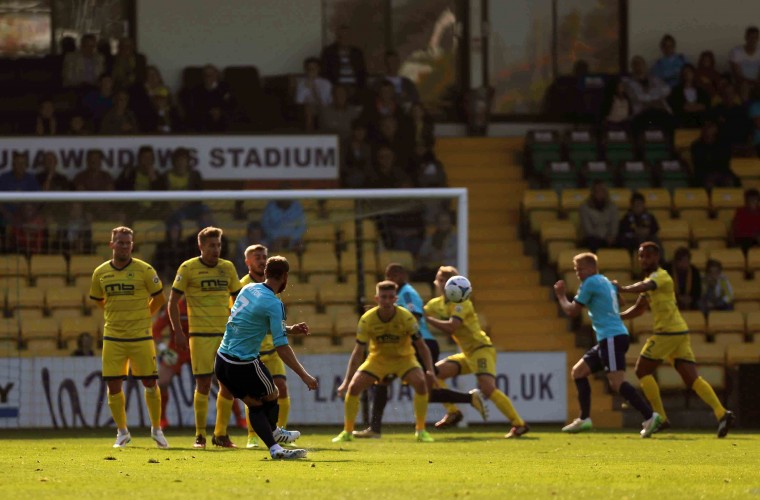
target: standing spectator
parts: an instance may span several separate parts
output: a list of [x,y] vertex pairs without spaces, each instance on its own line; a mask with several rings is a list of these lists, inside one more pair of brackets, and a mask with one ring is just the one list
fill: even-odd
[[304,68],[305,76],[297,80],[295,95],[295,103],[305,107],[306,125],[306,130],[314,130],[317,117],[320,116],[321,110],[332,103],[332,86],[329,80],[320,76],[320,60],[314,57],[309,57],[304,62]]
[[603,106],[602,116],[604,116],[605,122],[605,128],[608,130],[630,130],[630,123],[633,113],[631,101],[626,92],[625,85],[622,78],[616,78],[610,85],[608,93]]
[[714,310],[721,311],[733,310],[733,289],[728,279],[723,273],[721,262],[713,259],[708,259],[706,266],[706,272],[703,281],[703,288],[702,295],[700,299],[700,308],[705,315]]
[[99,77],[106,69],[104,57],[97,50],[97,41],[94,34],[84,34],[80,40],[80,51],[68,52],[64,58],[62,78],[64,87],[89,86],[95,86]]
[[71,191],[71,184],[68,179],[57,171],[58,161],[54,152],[50,151],[45,151],[43,158],[43,171],[36,176],[37,183],[42,191]]
[[734,242],[742,248],[745,253],[752,247],[760,245],[760,192],[756,189],[752,188],[745,191],[744,195],[745,205],[736,209],[732,224],[732,235]]
[[697,85],[695,69],[690,63],[683,66],[678,84],[674,86],[668,98],[668,102],[673,112],[676,121],[676,125],[680,127],[693,128],[700,127],[706,112],[710,104],[710,95]]
[[406,113],[410,111],[412,105],[420,102],[419,94],[416,86],[412,80],[407,77],[399,75],[400,63],[400,58],[398,53],[394,50],[390,50],[385,52],[384,60],[385,72],[380,78],[392,83],[395,91],[397,101]]
[[599,248],[613,247],[617,238],[619,217],[616,205],[610,200],[607,188],[603,181],[598,180],[593,183],[589,197],[579,208],[580,223],[582,236],[582,245],[588,248],[595,254]]
[[306,229],[306,221],[304,211],[300,202],[293,200],[277,200],[268,202],[262,214],[261,225],[265,237],[270,243],[270,251],[300,251],[302,247],[302,239]]
[[341,165],[340,178],[342,187],[351,188],[359,188],[364,186],[372,170],[372,149],[367,139],[367,129],[365,124],[361,121],[355,119],[351,125],[351,133],[350,140],[346,142],[341,157]]
[[702,282],[700,272],[691,262],[691,254],[688,248],[684,247],[678,247],[675,252],[671,263],[665,266],[665,270],[671,275],[675,286],[675,292],[677,304],[680,310],[693,310],[698,309],[700,299],[702,292]]
[[630,208],[620,221],[618,232],[618,246],[627,249],[632,252],[636,250],[640,244],[646,241],[658,242],[658,236],[659,226],[655,216],[647,211],[645,202],[645,198],[641,193],[635,192],[631,195],[630,204]]
[[345,86],[341,85],[336,85],[332,87],[332,103],[321,110],[319,118],[319,130],[323,132],[329,132],[336,133],[339,137],[342,145],[350,140],[352,132],[352,124],[360,114],[361,109],[348,103],[348,92]]
[[342,84],[348,88],[351,97],[355,97],[357,93],[365,88],[367,73],[363,51],[358,48],[348,44],[349,28],[345,25],[340,25],[337,30],[335,42],[323,48],[320,58],[322,62],[322,75],[330,81],[333,85]]
[[120,90],[115,93],[114,105],[103,117],[100,127],[101,134],[112,135],[122,135],[139,133],[136,116],[129,107],[129,93],[124,90]]
[[128,89],[134,85],[141,85],[146,80],[146,68],[147,64],[145,55],[137,53],[134,40],[125,37],[119,40],[117,52],[113,59],[112,66],[112,74],[117,89],[124,90]]
[[198,131],[215,131],[220,123],[227,123],[234,104],[232,94],[227,83],[220,80],[219,70],[214,66],[209,64],[203,68],[203,83],[190,90],[190,99],[191,109],[186,111],[190,115],[192,127]]
[[758,39],[759,33],[758,28],[754,26],[750,26],[745,31],[745,41],[744,45],[737,46],[730,52],[729,58],[732,76],[738,87],[739,94],[744,101],[747,100],[752,90],[757,87],[760,76],[760,51],[758,51]]
[[626,91],[632,103],[633,115],[632,126],[634,134],[638,135],[649,128],[659,128],[664,130],[668,136],[672,137],[674,126],[672,113],[666,99],[670,93],[670,88],[666,83],[656,76],[648,74],[645,60],[640,56],[634,56],[631,63],[632,75],[625,80]]
[[89,149],[86,154],[86,168],[74,177],[73,182],[74,189],[78,191],[112,191],[114,188],[114,181],[111,175],[103,169],[102,165],[103,155],[102,151],[98,149]]
[[414,140],[413,141],[414,147],[420,146],[424,146],[433,142],[435,137],[434,130],[434,122],[422,103],[417,102],[411,105],[410,114]]
[[662,55],[655,63],[652,69],[652,74],[664,82],[672,88],[678,84],[679,77],[682,69],[687,63],[685,56],[675,52],[676,46],[676,42],[673,36],[667,34],[662,37],[660,44]]
[[55,108],[52,99],[46,98],[40,102],[37,114],[31,131],[34,135],[45,136],[57,135],[61,133],[61,129],[58,118],[55,112]]
[[693,169],[693,174],[696,185],[703,186],[710,190],[714,187],[731,187],[735,185],[735,177],[730,168],[731,149],[727,143],[719,139],[718,125],[713,121],[708,121],[703,125],[700,137],[691,144],[691,153]]
[[99,85],[98,90],[94,89],[85,95],[82,101],[82,106],[88,113],[94,124],[98,129],[103,116],[113,107],[114,99],[113,78],[108,74],[102,74],[98,81]]
[[704,91],[707,92],[711,99],[717,94],[718,82],[720,78],[720,74],[716,69],[716,63],[714,53],[711,51],[703,51],[699,57],[696,70],[696,80],[695,84]]

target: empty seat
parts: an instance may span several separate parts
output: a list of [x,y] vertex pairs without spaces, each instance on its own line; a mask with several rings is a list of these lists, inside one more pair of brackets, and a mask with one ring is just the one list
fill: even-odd
[[64,255],[32,255],[30,262],[30,274],[33,278],[41,276],[68,276],[68,265]]
[[725,241],[727,236],[727,232],[725,224],[722,221],[714,219],[710,219],[706,220],[702,220],[697,223],[692,222],[691,226],[692,234],[694,241],[699,242],[705,240],[716,240]]
[[632,333],[638,340],[638,342],[643,344],[643,340],[642,337],[650,335],[653,333],[653,317],[650,313],[646,313],[634,318],[631,323]]
[[744,203],[744,196],[742,188],[721,188],[715,187],[711,193],[711,206],[713,210],[730,209],[735,209],[742,206]]
[[540,229],[540,239],[542,244],[557,240],[576,241],[577,237],[577,230],[575,226],[571,221],[559,220],[557,221],[548,221],[543,224]]
[[545,221],[554,221],[559,219],[559,215],[557,211],[539,210],[534,210],[528,213],[528,227],[531,234],[535,234],[539,232],[541,224]]
[[96,255],[79,255],[75,254],[70,257],[69,268],[69,276],[73,279],[82,276],[91,277],[96,268],[105,262],[102,258]]
[[[745,158],[736,157],[731,159],[730,168],[743,182],[747,178],[756,178],[760,177],[760,159],[755,157]],[[744,182],[741,183],[744,185]]]
[[646,205],[649,210],[662,209],[671,210],[672,204],[671,195],[669,191],[663,188],[641,188],[637,191],[644,196],[646,201]]
[[673,199],[673,204],[676,211],[686,210],[687,209],[709,211],[710,204],[707,192],[704,188],[678,188],[674,190]]
[[0,255],[0,277],[21,277],[26,278],[29,274],[29,268],[27,260],[23,255],[18,255],[15,254],[11,255]]
[[747,269],[751,272],[755,272],[760,271],[760,247],[754,247],[750,248],[747,254]]
[[652,176],[651,168],[648,163],[641,161],[624,161],[620,170],[620,175],[623,186],[633,189],[638,189],[651,187],[653,181]]
[[720,261],[724,270],[731,270],[744,271],[746,267],[745,257],[742,251],[737,248],[726,248],[722,249],[714,249],[709,252],[709,258]]
[[[357,273],[359,268],[359,263],[355,252],[346,251],[341,253],[340,262],[341,273],[345,275]],[[362,252],[362,272],[375,274],[384,270],[379,269],[378,264],[378,256],[374,250],[366,249]],[[406,255],[407,251],[401,256],[407,263],[411,257]],[[384,258],[393,258],[394,255],[385,253]],[[383,261],[385,265],[395,261],[390,260]],[[407,267],[407,269],[413,269],[413,263],[411,267]],[[402,263],[402,265],[408,265]]]
[[545,169],[543,174],[545,185],[553,189],[560,190],[568,188],[573,188],[579,186],[579,174],[576,165],[567,161],[551,161]]
[[414,269],[414,257],[412,253],[408,251],[398,250],[384,250],[379,253],[378,259],[380,270],[384,272],[386,266],[391,263],[398,263],[405,267],[408,270]]
[[566,213],[577,211],[582,204],[589,198],[589,190],[585,189],[564,189],[561,194],[560,200],[561,210]]
[[20,327],[21,337],[30,352],[48,353],[52,350],[58,349],[59,330],[57,320],[50,318],[42,318],[32,321],[21,321]]
[[357,286],[352,283],[339,283],[331,286],[321,287],[319,291],[319,301],[322,305],[337,304],[355,304],[357,301]]
[[658,221],[660,228],[658,233],[661,240],[690,240],[691,236],[690,224],[686,221],[674,219]]
[[656,374],[659,387],[664,391],[682,389],[684,386],[683,381],[677,371],[672,366],[666,365],[662,365],[657,368]]
[[[688,166],[680,160],[662,159],[656,162],[659,180],[662,187],[668,189],[682,188],[690,186],[690,175]],[[648,158],[644,158],[651,162],[656,160]]]
[[621,249],[611,249],[603,248],[598,250],[597,255],[599,262],[599,267],[603,272],[612,271],[623,271],[630,272],[631,268],[631,256],[627,250]]
[[703,334],[706,332],[707,324],[706,320],[702,312],[698,311],[681,311],[681,314],[686,323],[688,327],[690,332],[696,334]]
[[609,188],[609,198],[618,208],[622,210],[627,209],[630,205],[630,200],[632,193],[631,189],[625,188]]
[[581,249],[573,247],[560,250],[557,260],[557,272],[561,274],[575,270],[574,269],[574,264],[573,260],[575,256],[581,253],[589,251],[586,249]]
[[318,297],[317,287],[311,283],[295,283],[286,288],[286,289],[282,294],[282,300],[286,305],[290,306],[294,304],[313,304],[317,303]]
[[35,279],[34,284],[35,287],[45,290],[48,290],[62,288],[66,286],[66,279],[62,276],[42,276]]
[[760,312],[749,312],[746,316],[746,332],[750,335],[754,336],[760,333]]
[[[158,243],[163,241],[166,236],[166,222],[162,220],[149,220],[139,220],[134,222],[132,228],[135,234],[134,237],[137,242],[142,243]],[[225,236],[227,236],[227,228],[225,225]]]
[[301,272],[306,275],[325,273],[334,274],[339,272],[339,266],[338,259],[335,253],[311,252],[306,251],[301,257]]
[[65,317],[60,320],[60,337],[63,342],[68,342],[77,339],[81,333],[88,333],[94,338],[99,338],[99,322],[94,316],[78,316],[76,317]]
[[333,243],[337,241],[337,227],[328,221],[321,221],[310,224],[307,228],[303,236],[304,242],[314,242],[316,241]]
[[350,337],[356,335],[357,331],[359,316],[355,314],[346,314],[335,317],[335,333],[339,336],[346,336]]
[[42,310],[44,307],[45,291],[38,288],[30,288],[21,288],[6,295],[7,304],[9,309],[30,308]]
[[576,249],[575,241],[568,241],[558,240],[556,241],[551,241],[547,243],[546,248],[547,262],[551,265],[556,265],[561,253],[566,250],[572,250]]
[[80,290],[76,287],[64,287],[62,288],[48,289],[46,293],[46,305],[49,310],[62,309],[81,309],[83,306],[83,296]]
[[736,311],[713,311],[708,315],[707,332],[714,340],[715,344],[742,343],[745,335],[745,318],[743,313]]
[[535,210],[552,210],[556,211],[559,207],[559,202],[557,193],[555,190],[545,189],[543,190],[526,190],[523,195],[522,206],[524,211],[529,212]]
[[760,363],[760,342],[754,342],[756,343],[731,344],[726,347],[726,363],[730,366],[741,364],[755,364]]
[[330,336],[334,335],[334,320],[329,314],[307,314],[299,317],[299,321],[303,321],[308,324],[311,335],[320,336]]

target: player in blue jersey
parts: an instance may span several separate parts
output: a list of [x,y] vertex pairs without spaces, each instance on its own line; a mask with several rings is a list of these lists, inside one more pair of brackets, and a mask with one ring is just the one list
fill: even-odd
[[307,450],[299,449],[284,450],[278,443],[295,441],[301,434],[296,431],[287,431],[276,426],[279,411],[278,402],[278,390],[268,370],[259,357],[261,344],[267,333],[271,332],[274,345],[282,361],[300,377],[311,391],[319,387],[316,379],[309,374],[297,359],[287,340],[287,333],[308,334],[308,326],[304,323],[286,327],[284,305],[277,296],[287,287],[289,266],[285,257],[276,256],[268,258],[264,272],[265,282],[246,285],[237,296],[229,317],[224,335],[216,356],[215,373],[220,385],[229,390],[235,398],[242,400],[249,408],[250,425],[269,449],[271,457],[277,459],[304,458]]
[[555,294],[563,311],[570,317],[576,317],[586,306],[598,343],[589,350],[584,355],[574,366],[571,373],[577,388],[580,407],[580,416],[561,430],[565,432],[574,433],[590,430],[593,426],[590,416],[591,390],[588,376],[604,368],[611,389],[620,394],[635,408],[642,414],[645,420],[642,425],[641,436],[645,438],[656,432],[662,422],[661,418],[631,384],[624,380],[626,367],[625,356],[629,346],[629,334],[619,315],[619,301],[616,287],[605,277],[598,273],[597,258],[593,253],[581,253],[573,258],[574,268],[581,285],[572,302],[568,300],[564,281],[560,280],[554,286]]
[[[396,304],[406,309],[414,315],[418,322],[419,331],[430,352],[433,364],[437,363],[440,353],[439,344],[428,328],[424,313],[424,304],[420,295],[408,281],[408,272],[400,263],[392,263],[387,265],[385,272],[386,280],[393,281],[398,286]],[[370,427],[361,431],[354,431],[353,436],[360,438],[377,438],[381,437],[382,420],[388,397],[388,385],[392,380],[383,380],[374,385],[370,393],[372,401],[370,423]],[[485,418],[486,407],[480,391],[476,389],[470,393],[429,387],[430,402],[463,402],[472,404]],[[415,348],[416,357],[421,366],[425,366],[422,358]],[[452,406],[456,411],[456,406]]]

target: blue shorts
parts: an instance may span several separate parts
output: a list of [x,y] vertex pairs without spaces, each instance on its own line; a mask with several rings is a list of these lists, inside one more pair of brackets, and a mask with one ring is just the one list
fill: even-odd
[[626,367],[625,355],[628,350],[630,342],[630,338],[628,334],[621,334],[601,340],[584,354],[583,359],[590,368],[592,373],[600,371],[603,369],[607,372],[624,371]]

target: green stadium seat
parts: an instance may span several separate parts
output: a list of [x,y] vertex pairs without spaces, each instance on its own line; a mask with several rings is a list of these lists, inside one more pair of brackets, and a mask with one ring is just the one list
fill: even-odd
[[579,186],[579,180],[578,169],[573,163],[566,161],[550,161],[544,172],[544,177],[546,185],[552,189],[560,191],[567,188],[574,188]]
[[552,130],[533,130],[528,133],[526,140],[527,157],[533,173],[542,176],[544,171],[551,161],[562,161],[562,147],[557,132]]
[[586,130],[572,130],[567,132],[565,140],[568,160],[575,165],[578,169],[588,162],[597,160],[599,155],[596,139],[590,131]]
[[627,161],[631,161],[635,159],[635,154],[634,145],[629,134],[624,131],[608,131],[605,136],[604,141],[604,147],[605,159],[612,164],[619,164]]
[[605,182],[609,187],[617,183],[617,170],[607,161],[594,160],[592,161],[587,161],[581,164],[581,175],[584,180],[586,185],[589,186],[596,181],[600,181]]
[[646,162],[640,161],[624,161],[620,168],[620,176],[622,185],[633,190],[651,187],[652,185],[652,176],[651,167]]
[[671,190],[690,186],[690,173],[687,165],[677,160],[667,159],[656,162],[659,181],[661,186],[666,189]]
[[671,159],[673,154],[671,145],[665,133],[661,130],[648,130],[643,133],[642,156],[643,160],[651,164],[656,164],[661,161]]

